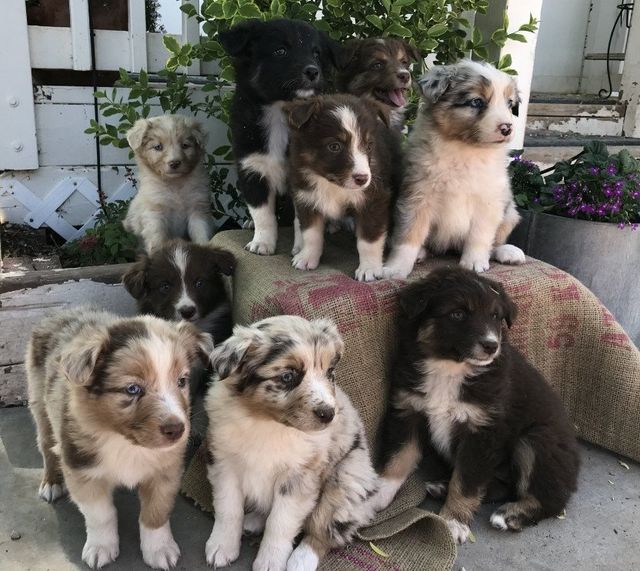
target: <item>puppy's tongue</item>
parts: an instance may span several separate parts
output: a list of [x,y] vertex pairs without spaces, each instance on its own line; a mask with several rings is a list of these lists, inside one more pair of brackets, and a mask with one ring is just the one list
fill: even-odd
[[391,101],[398,107],[402,107],[406,104],[406,100],[403,93],[403,90],[399,89],[395,89],[388,92],[388,96]]

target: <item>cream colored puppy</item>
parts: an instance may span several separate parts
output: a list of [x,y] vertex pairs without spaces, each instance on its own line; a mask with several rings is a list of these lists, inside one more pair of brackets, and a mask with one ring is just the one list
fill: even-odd
[[208,174],[203,163],[205,135],[200,124],[193,119],[177,115],[166,115],[137,121],[127,135],[127,139],[134,152],[139,169],[139,182],[138,191],[129,208],[124,224],[125,228],[140,238],[146,252],[151,253],[172,238],[189,238],[196,243],[207,243],[213,234],[213,219],[211,213]]
[[426,246],[437,253],[455,249],[462,251],[460,263],[463,267],[480,272],[488,270],[490,257],[502,263],[520,264],[525,261],[524,254],[518,247],[503,244],[519,220],[512,194],[507,169],[507,144],[513,135],[513,116],[517,116],[519,99],[515,79],[490,65],[466,60],[454,65],[434,67],[418,82],[423,96],[423,103],[408,141],[405,173],[396,211],[396,230],[392,242],[392,250],[385,266],[385,277],[406,278],[420,254],[426,254]]

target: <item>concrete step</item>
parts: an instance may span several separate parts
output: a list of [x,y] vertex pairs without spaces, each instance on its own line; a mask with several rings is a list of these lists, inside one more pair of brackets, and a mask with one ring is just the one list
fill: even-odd
[[595,96],[573,95],[533,94],[530,100],[527,119],[527,131],[533,133],[554,133],[572,135],[621,136],[625,111],[625,105],[621,104],[615,99],[604,100]]
[[594,136],[576,136],[572,134],[565,134],[561,135],[551,132],[533,132],[527,131],[524,144],[524,157],[537,163],[544,167],[549,166],[561,160],[566,160],[578,154],[589,141],[596,140],[603,142],[607,145],[610,153],[616,153],[623,149],[627,149],[635,157],[640,159],[640,139],[627,137],[611,136],[600,137]]

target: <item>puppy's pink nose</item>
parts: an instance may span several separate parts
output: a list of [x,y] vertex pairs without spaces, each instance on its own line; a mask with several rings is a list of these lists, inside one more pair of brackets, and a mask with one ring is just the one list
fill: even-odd
[[368,183],[370,177],[366,174],[363,174],[357,173],[352,175],[352,177],[355,183],[359,186],[363,186]]
[[178,440],[183,434],[185,430],[185,425],[181,422],[172,422],[162,425],[160,428],[161,433],[165,436],[166,439],[173,442]]
[[503,136],[507,136],[511,134],[512,130],[512,124],[510,123],[503,123],[498,126],[498,129]]
[[174,170],[178,168],[181,164],[181,161],[179,160],[172,160],[174,161],[170,161],[169,164],[170,168]]

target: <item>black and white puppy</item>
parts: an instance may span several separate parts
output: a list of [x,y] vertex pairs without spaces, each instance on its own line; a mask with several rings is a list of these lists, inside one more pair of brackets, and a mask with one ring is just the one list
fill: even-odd
[[354,277],[361,281],[371,281],[382,277],[382,262],[389,217],[393,171],[399,167],[399,161],[394,162],[387,148],[398,137],[389,127],[389,116],[387,110],[374,100],[342,94],[316,97],[290,103],[286,106],[291,132],[289,159],[289,178],[296,212],[295,237],[292,266],[304,270],[316,269],[322,256],[325,221],[338,220],[345,216],[353,216],[355,220],[359,261]]
[[[370,522],[374,515],[371,500],[377,489],[378,477],[372,465],[362,422],[348,397],[335,383],[335,370],[343,351],[343,342],[335,325],[329,320],[307,321],[301,317],[288,315],[269,318],[247,327],[235,326],[233,336],[216,349],[213,361],[218,380],[208,392],[205,406],[209,417],[209,455],[208,476],[213,488],[215,523],[206,545],[206,561],[216,569],[228,565],[238,557],[243,532],[264,533],[252,569],[257,571],[313,571],[327,551],[350,542],[356,530]],[[304,532],[301,543],[293,550],[294,539],[300,531]]]
[[482,500],[498,475],[510,488],[512,500],[497,509],[489,521],[499,530],[516,530],[562,512],[576,486],[579,461],[574,431],[558,395],[535,368],[507,341],[502,331],[502,321],[510,326],[517,310],[501,285],[461,268],[442,268],[432,272],[425,280],[411,285],[399,295],[403,314],[399,325],[400,345],[391,388],[390,404],[384,425],[381,449],[382,483],[375,507],[383,507],[390,502],[401,485],[422,459],[442,458],[452,469],[450,481],[427,484],[431,495],[447,497],[440,514],[446,519],[455,539],[462,544],[470,534],[469,526]]
[[232,322],[229,298],[222,275],[231,276],[235,267],[235,258],[229,251],[179,240],[171,240],[150,255],[144,255],[123,275],[123,283],[128,292],[137,300],[139,311],[144,314],[150,314],[172,321],[187,320],[212,336],[216,345],[231,335]]
[[268,21],[249,20],[219,34],[219,40],[225,50],[233,59],[236,78],[236,90],[232,101],[230,122],[233,151],[238,169],[238,186],[247,204],[255,226],[254,239],[245,246],[249,251],[262,255],[274,254],[277,238],[277,223],[275,211],[276,194],[286,191],[286,154],[288,143],[287,122],[282,109],[284,102],[299,97],[307,97],[321,92],[328,71],[333,67],[340,47],[325,34],[305,22],[283,19],[276,19]]

